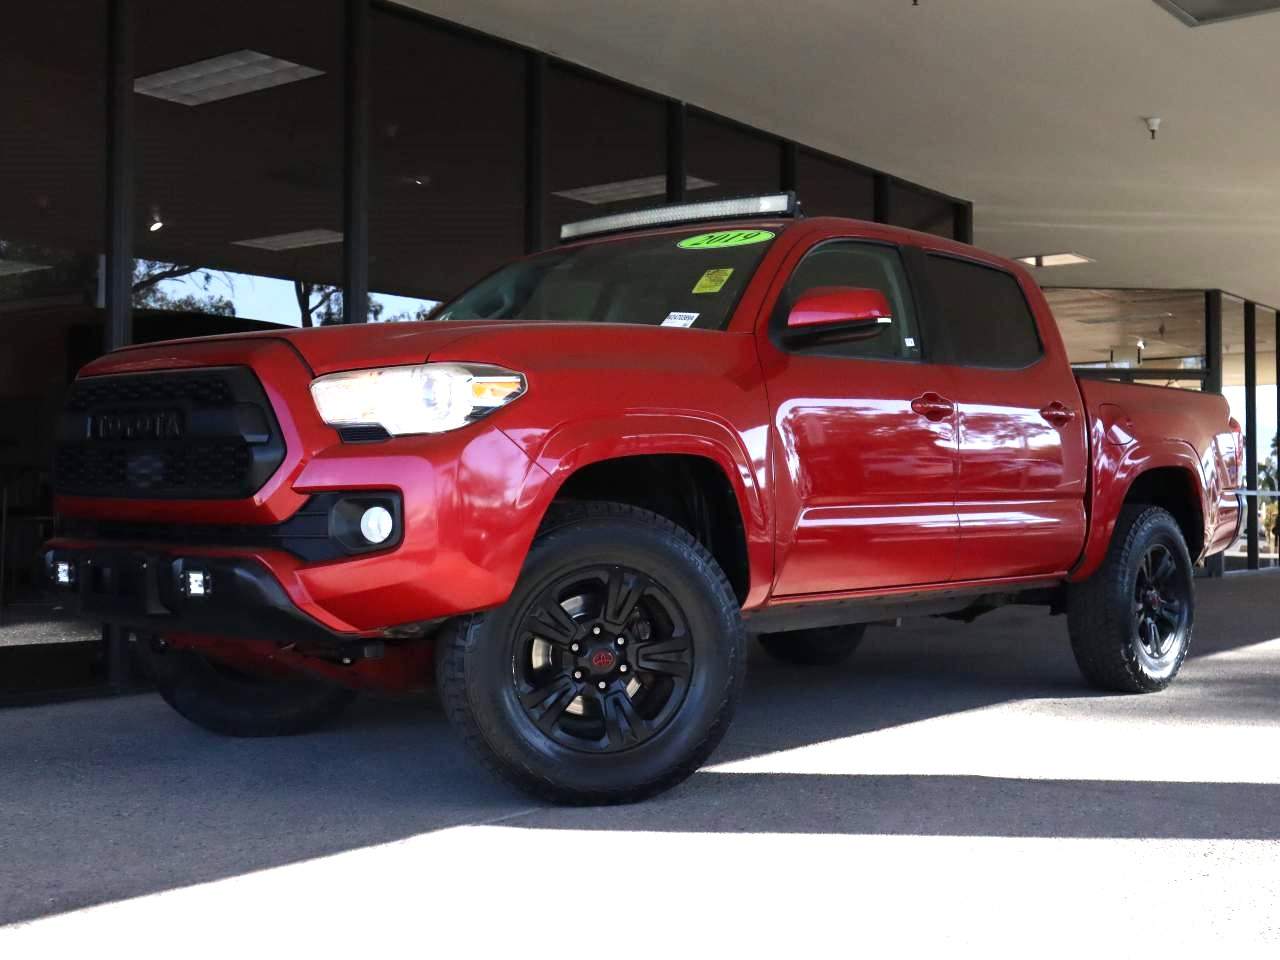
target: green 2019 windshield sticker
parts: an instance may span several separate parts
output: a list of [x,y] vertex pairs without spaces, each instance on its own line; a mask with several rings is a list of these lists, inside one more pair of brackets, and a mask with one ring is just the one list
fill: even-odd
[[677,246],[682,249],[700,250],[705,249],[720,249],[764,242],[775,238],[775,233],[765,230],[734,230],[701,234],[686,238],[678,242]]

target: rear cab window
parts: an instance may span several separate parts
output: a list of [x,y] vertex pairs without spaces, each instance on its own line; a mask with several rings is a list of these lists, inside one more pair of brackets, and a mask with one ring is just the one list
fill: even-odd
[[607,239],[539,254],[504,267],[434,313],[432,321],[488,319],[549,322],[599,322],[721,330],[727,326],[740,297],[772,242],[785,227],[772,224],[759,227],[696,228],[640,237]]

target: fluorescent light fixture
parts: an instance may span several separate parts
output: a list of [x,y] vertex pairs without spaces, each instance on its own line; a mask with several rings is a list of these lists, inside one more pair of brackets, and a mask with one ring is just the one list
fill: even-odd
[[1018,261],[1030,266],[1039,268],[1044,267],[1054,267],[1075,265],[1095,262],[1090,258],[1074,253],[1066,253],[1046,254],[1017,257]]
[[189,106],[195,106],[322,75],[324,71],[276,58],[257,51],[245,49],[137,78],[133,86],[136,93]]
[[[665,195],[666,189],[666,175],[657,175],[553,192],[555,196],[592,205],[599,205]],[[686,190],[703,189],[717,185],[716,183],[692,176],[686,176]]]
[[19,261],[0,259],[0,277],[14,276],[44,270],[52,269],[52,265],[46,264],[38,264]]
[[283,251],[342,242],[344,233],[327,229],[309,229],[282,234],[238,241],[234,241],[233,245],[243,246],[272,251]]
[[561,226],[561,241],[598,234],[725,218],[747,218],[771,215],[792,216],[795,210],[795,197],[790,192],[772,195],[681,204],[595,218]]
[[1280,10],[1280,0],[1154,0],[1158,4],[1183,23],[1193,28],[1219,22],[1273,12]]

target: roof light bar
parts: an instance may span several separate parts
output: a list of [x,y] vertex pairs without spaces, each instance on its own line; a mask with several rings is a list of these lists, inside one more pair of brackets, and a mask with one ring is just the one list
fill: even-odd
[[788,192],[773,195],[687,203],[600,217],[563,225],[560,234],[561,241],[613,232],[729,218],[745,218],[769,215],[795,216],[796,208],[794,193]]

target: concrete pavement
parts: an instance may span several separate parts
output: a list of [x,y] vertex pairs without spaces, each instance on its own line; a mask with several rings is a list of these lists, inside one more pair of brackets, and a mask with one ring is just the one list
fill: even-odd
[[1063,620],[1034,609],[1003,609],[970,625],[932,619],[874,631],[851,663],[827,672],[781,666],[755,655],[743,709],[714,762],[679,790],[628,808],[562,810],[538,806],[487,778],[449,732],[435,703],[363,702],[335,729],[286,741],[226,741],[189,726],[153,695],[0,711],[0,924],[0,955],[32,957],[127,943],[129,956],[175,953],[174,935],[187,956],[278,949],[322,955],[377,948],[417,954],[502,949],[540,957],[596,948],[624,955],[739,950],[749,955],[951,944],[1055,954],[1087,949],[1231,944],[1238,953],[1280,939],[1280,581],[1263,573],[1203,583],[1194,653],[1171,690],[1146,698],[1097,695],[1081,685],[1069,654]]

